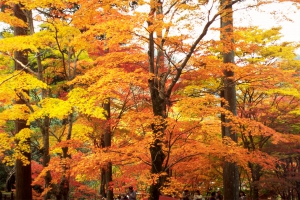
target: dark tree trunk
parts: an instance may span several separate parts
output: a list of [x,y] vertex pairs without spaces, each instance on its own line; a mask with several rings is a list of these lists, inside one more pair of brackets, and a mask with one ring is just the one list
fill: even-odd
[[[112,163],[110,162],[108,162],[106,166],[101,169],[101,178],[100,193],[102,196],[106,196],[106,199],[109,200],[113,200],[113,191],[111,187],[110,188],[110,184],[112,181]],[[111,135],[110,116],[110,98],[107,98],[107,102],[105,103],[104,103],[103,107],[106,112],[105,117],[106,117],[105,130],[104,134],[103,134],[101,147],[105,148],[109,148],[111,145]]]
[[[16,200],[31,200],[32,198],[31,175],[31,164],[29,164],[25,166],[22,161],[18,159],[16,162]],[[13,7],[14,15],[18,18],[27,23],[27,19],[25,14],[21,9],[21,5],[17,4],[16,3]],[[15,52],[15,59],[19,61],[25,65],[27,65],[28,61],[28,60],[27,56],[25,52]],[[25,120],[16,120],[15,123],[15,132],[17,133],[21,131],[23,129],[28,127]],[[18,27],[14,27],[14,35],[16,36],[27,35],[27,28]],[[19,63],[15,62],[15,70],[23,70],[23,68]],[[31,152],[26,152],[28,153],[24,153],[24,156],[29,160],[27,161],[31,162]],[[25,100],[24,99],[20,99],[16,101],[16,104],[26,104]],[[30,137],[27,142],[29,146],[30,144]]]
[[[166,97],[163,96],[164,91],[158,91],[159,86],[158,79],[152,79],[154,80],[149,80],[149,84],[153,110],[154,116],[154,121],[152,125],[153,135],[153,140],[150,148],[151,160],[151,174],[158,174],[164,171],[163,167],[163,163],[166,156],[162,150],[162,146],[161,145],[165,128],[166,108]],[[159,188],[163,185],[164,179],[163,177],[160,177],[157,183],[153,183],[150,187],[150,199],[155,200],[159,199],[160,192]],[[151,45],[149,48],[153,50],[151,54],[150,58],[154,56],[154,44],[150,41],[149,45]],[[155,74],[154,70],[154,62],[152,67],[150,67],[150,72]],[[156,59],[161,60],[161,57]],[[160,66],[156,65],[156,67],[157,68]]]
[[[49,117],[45,117],[45,119],[40,121],[39,124],[43,139],[43,143],[42,162],[43,167],[47,167],[50,161],[49,148],[50,148],[49,143],[49,135],[50,119]],[[38,70],[37,77],[40,81],[44,81],[43,78],[43,68],[40,54],[41,54],[40,50],[36,55],[37,61],[37,68]],[[34,30],[34,24],[32,15],[32,11],[27,11],[26,13],[29,26],[29,29],[30,35],[33,35],[35,31]],[[50,172],[51,171],[47,171],[44,180],[45,181],[44,188],[50,187],[49,186],[52,179]],[[43,99],[47,97],[47,90],[43,89],[42,90],[42,97]],[[44,196],[44,200],[46,200],[50,198],[50,194],[48,191]]]
[[252,182],[250,186],[251,188],[251,199],[254,200],[258,200],[259,198],[259,190],[258,185],[261,175],[261,171],[262,167],[256,164],[251,164],[253,163],[249,164],[249,166],[251,170],[252,178]]
[[[16,162],[16,200],[31,200],[32,198],[31,175],[31,164],[26,165],[25,166],[21,160],[17,159]],[[16,130],[16,134],[20,131],[25,128],[29,128],[26,125],[26,121],[22,120],[18,120],[15,122]],[[31,154],[30,152],[26,152],[22,154],[27,158],[30,163],[31,160]],[[30,144],[30,140],[29,138],[27,142],[29,146]]]
[[100,195],[103,197],[107,196],[106,195],[106,188],[105,190],[106,185],[105,170],[104,166],[102,169],[101,167],[101,175],[100,182],[101,180],[100,187]]
[[[57,196],[56,195],[57,200],[68,200],[69,192],[70,188],[69,187],[69,175],[67,172],[69,168],[68,167],[70,166],[66,165],[63,165],[62,168],[62,173],[63,173],[59,186],[59,192]],[[73,124],[73,113],[70,113],[68,117],[68,125],[69,123],[68,133],[66,139],[67,141],[71,139]],[[67,158],[71,159],[71,155],[68,152],[68,147],[62,147],[62,155],[61,159],[67,159]]]
[[[234,64],[234,60],[233,37],[232,39],[233,33],[232,0],[221,0],[220,6],[225,10],[221,17],[221,39],[223,42],[223,64]],[[224,198],[226,200],[237,200],[239,192],[239,179],[238,168],[236,163],[232,163],[225,161],[223,171],[223,176]],[[224,70],[224,81],[223,79],[224,86],[224,90],[221,94],[229,104],[227,108],[233,115],[237,115],[236,106],[236,93],[234,76],[234,72],[230,70],[230,66]],[[227,127],[222,127],[222,137],[230,137],[233,141],[237,142],[237,135],[231,131],[231,128],[226,126]],[[226,117],[222,116],[223,122],[230,122]]]
[[[43,159],[42,163],[43,167],[47,167],[50,161],[50,154],[49,148],[50,150],[49,133],[50,123],[50,119],[49,117],[45,117],[45,119],[41,122],[41,126],[40,128],[42,133],[43,141]],[[41,61],[40,53],[37,53],[36,58],[37,56],[38,75],[38,79],[42,81],[43,81],[43,69]],[[50,187],[49,186],[52,179],[50,171],[47,171],[45,176],[44,179],[45,183],[44,188]],[[44,88],[42,91],[42,98],[46,98],[47,96],[47,92]],[[44,195],[44,200],[46,200],[51,197],[49,191],[48,193]]]
[[[156,121],[152,124],[153,136],[153,141],[150,148],[151,160],[152,165],[151,168],[151,174],[158,174],[164,171],[163,167],[163,163],[166,156],[162,150],[162,148],[161,143],[165,127],[165,110],[166,104],[165,106],[164,100],[160,99],[159,95],[157,90],[153,90],[154,95],[150,96],[152,97],[153,110],[155,117],[154,121]],[[153,183],[150,187],[150,198],[151,200],[155,200],[159,199],[160,192],[160,188],[163,184],[165,179],[164,177],[160,177],[157,183]]]
[[[67,171],[67,166],[65,165],[66,166],[62,166],[63,170],[63,175],[61,179],[59,186],[58,184],[59,190],[59,192],[56,197],[57,200],[68,200],[69,190],[69,176],[64,173]],[[62,150],[63,154],[61,159],[71,158],[70,157],[70,155],[68,153],[68,147],[63,147]]]
[[[49,148],[50,150],[49,137],[49,133],[50,119],[47,117],[45,117],[42,129],[43,143],[44,147],[43,148],[43,161],[42,163],[43,167],[47,167],[50,161]],[[44,187],[45,188],[49,187],[50,183],[52,179],[50,172],[51,171],[47,171],[45,176],[44,179],[45,182]],[[48,193],[44,195],[44,200],[47,200],[49,197],[50,199],[50,194]]]
[[[166,95],[166,86],[165,77],[162,73],[164,66],[164,58],[162,50],[162,27],[159,27],[155,30],[158,40],[157,44],[160,45],[155,49],[154,35],[154,31],[149,33],[149,49],[148,53],[149,63],[149,72],[155,76],[155,78],[148,80],[149,84],[149,89],[151,97],[152,104],[152,108],[154,116],[152,127],[153,134],[152,138],[152,143],[150,148],[151,162],[151,174],[159,174],[165,171],[163,166],[166,156],[162,149],[162,141],[164,136],[164,132],[166,127],[165,119],[167,118],[166,109],[167,106],[166,103],[170,97]],[[160,191],[160,187],[164,185],[165,177],[159,177],[158,181],[150,186],[150,200],[155,200],[159,199]],[[162,5],[162,1],[158,0],[153,0],[156,1],[155,6],[151,8],[150,15],[153,19],[158,20],[163,20],[161,19],[155,19],[157,15],[161,15],[163,12]],[[148,26],[152,25],[152,21],[148,21]],[[155,51],[157,51],[156,59],[155,56]]]
[[[111,135],[110,116],[110,98],[107,99],[107,103],[105,103],[103,107],[106,112],[106,120],[104,138],[104,146],[105,148],[109,148],[111,145]],[[105,174],[106,192],[106,196],[107,200],[113,200],[113,191],[111,187],[110,188],[110,184],[112,181],[112,163],[108,161],[107,166],[105,169]]]
[[112,181],[112,164],[110,161],[107,165],[107,167],[105,173],[105,177],[107,186],[106,197],[107,200],[113,200],[113,191],[110,185],[110,184]]

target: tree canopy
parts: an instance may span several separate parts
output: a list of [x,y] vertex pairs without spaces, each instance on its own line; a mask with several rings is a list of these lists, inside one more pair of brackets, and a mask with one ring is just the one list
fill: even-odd
[[[18,173],[17,162],[31,169],[31,199],[46,199],[97,198],[101,195],[110,200],[119,195],[126,194],[129,185],[138,191],[138,199],[158,200],[160,194],[180,198],[183,190],[198,191],[205,195],[217,190],[225,191],[223,182],[227,171],[226,164],[233,164],[238,171],[238,189],[231,192],[245,191],[252,200],[265,195],[280,195],[284,198],[300,198],[299,146],[300,114],[299,72],[300,62],[296,54],[299,43],[282,40],[281,27],[266,29],[253,25],[235,26],[234,13],[238,10],[257,8],[270,3],[269,1],[244,2],[237,0],[208,1],[178,0],[119,1],[115,0],[100,1],[96,0],[14,1],[1,1],[0,21],[11,27],[2,30],[0,42],[0,156],[1,163],[0,172],[5,171],[7,178],[6,183],[0,183],[6,187],[15,169],[17,181],[22,179]],[[278,5],[290,3],[299,8],[299,1],[278,1]],[[225,92],[228,87],[232,89],[231,97]],[[212,39],[209,35],[218,35]],[[18,123],[25,125],[18,128]]]

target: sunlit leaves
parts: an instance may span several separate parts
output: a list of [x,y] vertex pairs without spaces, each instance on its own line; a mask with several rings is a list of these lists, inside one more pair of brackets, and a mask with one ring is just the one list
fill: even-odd
[[39,80],[35,77],[34,76],[24,72],[16,71],[15,73],[2,75],[0,77],[0,101],[5,104],[11,104],[13,99],[18,98],[17,96],[20,93],[26,97],[27,95],[28,94],[22,92],[22,91],[35,90],[41,90],[42,88],[46,89],[48,87],[46,84]]
[[28,158],[23,154],[26,153],[30,153],[30,144],[28,141],[32,133],[32,132],[29,128],[25,128],[23,129],[15,135],[15,139],[17,142],[17,143],[14,147],[14,151],[12,155],[10,156],[6,156],[3,161],[9,165],[14,165],[15,160],[21,160],[24,165],[28,165],[29,163]]
[[0,18],[1,22],[3,22],[12,26],[23,27],[27,27],[27,25],[23,22],[25,21],[23,21],[12,15],[12,14],[11,10],[6,9],[5,12],[0,12]]
[[0,157],[3,157],[5,152],[6,151],[11,149],[12,147],[12,140],[9,134],[4,132],[4,130],[2,129],[0,129],[0,138],[1,142],[0,147]]
[[72,106],[68,101],[64,101],[56,98],[46,98],[41,101],[40,104],[41,107],[36,107],[36,110],[29,116],[28,121],[29,122],[35,121],[37,119],[42,119],[46,117],[55,118],[62,120],[63,119],[67,117],[72,111]]
[[102,101],[101,101],[103,97],[99,97],[101,98],[99,99],[95,96],[91,96],[89,92],[87,90],[79,88],[76,89],[72,90],[69,95],[69,99],[68,101],[72,103],[78,111],[89,116],[93,117],[100,118],[104,119],[105,115],[104,116],[105,112],[102,106]]

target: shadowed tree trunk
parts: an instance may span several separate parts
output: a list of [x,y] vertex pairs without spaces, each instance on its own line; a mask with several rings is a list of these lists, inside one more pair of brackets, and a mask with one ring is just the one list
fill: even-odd
[[[68,169],[69,171],[68,165],[64,164],[66,165],[62,165],[63,174],[60,182],[58,188],[59,186],[58,194],[56,195],[56,199],[59,200],[68,200],[70,187],[69,182],[70,184],[70,178],[68,173],[66,173]],[[72,135],[73,121],[73,111],[68,117],[68,133],[66,139],[66,140],[70,140]],[[68,151],[69,148],[67,147],[62,147],[62,151],[61,160],[67,159],[71,159],[71,156]]]
[[[43,140],[42,163],[43,167],[47,167],[50,161],[50,157],[49,153],[50,153],[49,133],[50,123],[50,118],[45,116],[44,120],[40,120],[39,123],[38,123],[42,134]],[[40,50],[36,55],[37,61],[37,70],[38,68],[37,78],[42,81],[44,81],[43,72],[43,68],[40,54]],[[32,11],[27,11],[26,14],[27,14],[27,18],[30,30],[30,35],[33,35],[35,31],[34,30]],[[45,176],[44,179],[45,183],[44,184],[44,188],[50,187],[50,183],[52,179],[50,171],[47,171]],[[42,89],[42,97],[43,99],[47,97],[47,91],[46,89]],[[47,192],[44,196],[44,200],[46,200],[50,198],[50,192]]]
[[[233,36],[233,21],[232,0],[221,0],[220,7],[225,10],[221,17],[221,26],[220,24],[221,32],[221,39],[223,43],[223,63],[229,67],[223,71],[224,75],[223,83],[224,85],[224,90],[221,95],[228,103],[227,109],[232,112],[233,115],[237,115],[236,104],[236,93],[234,76],[234,72],[230,68],[230,64],[234,64],[234,59]],[[237,200],[239,192],[239,179],[238,168],[236,163],[232,163],[225,161],[223,168],[223,176],[224,198],[226,200]],[[237,142],[237,135],[231,131],[231,128],[227,126],[222,126],[222,137],[230,137],[233,141]],[[221,117],[222,121],[225,122],[229,122],[225,115]]]
[[249,162],[249,167],[251,170],[252,176],[251,174],[252,178],[252,182],[250,186],[251,198],[253,200],[258,200],[259,198],[259,192],[258,183],[260,180],[261,175],[261,171],[262,167],[256,164],[250,163]]
[[[47,167],[50,161],[49,149],[50,149],[49,137],[49,133],[50,119],[47,117],[45,117],[43,124],[42,130],[43,142],[43,161],[42,163],[43,167]],[[47,171],[45,176],[44,178],[45,182],[44,184],[44,188],[46,188],[50,186],[50,183],[52,179],[51,176],[50,171]],[[48,193],[44,195],[44,200],[47,200],[50,196],[50,194]]]
[[[113,191],[110,187],[110,184],[112,180],[112,163],[110,162],[108,162],[106,167],[101,169],[101,180],[100,193],[103,197],[105,195],[107,200],[113,200]],[[105,130],[105,131],[102,138],[101,146],[104,148],[109,148],[111,145],[111,135],[110,116],[110,98],[107,98],[107,102],[104,103],[103,107],[106,112],[105,117],[106,117]]]
[[[43,153],[42,157],[43,159],[42,163],[43,167],[47,167],[50,161],[50,148],[49,133],[50,123],[50,119],[49,117],[45,117],[44,120],[41,121],[41,126],[40,128],[42,133],[43,141]],[[38,75],[38,79],[42,81],[43,81],[43,69],[41,61],[40,53],[37,53],[36,58],[37,56]],[[45,188],[49,187],[52,179],[50,171],[47,171],[45,176],[44,179],[45,183],[44,184],[44,188]],[[42,98],[46,98],[47,96],[47,92],[44,88],[42,91]],[[44,196],[44,200],[47,200],[49,197],[50,199],[50,192],[47,192]]]
[[[16,200],[31,200],[32,198],[31,175],[31,164],[24,166],[22,161],[18,159],[16,162]],[[17,4],[16,3],[13,7],[14,15],[18,18],[27,23],[27,19],[25,14],[26,13],[21,10],[21,5]],[[18,51],[19,52],[15,52],[14,58],[19,61],[26,66],[28,62],[28,58],[25,52],[22,52]],[[15,133],[19,132],[23,129],[28,127],[25,120],[16,120],[15,123]],[[14,35],[17,36],[26,35],[29,33],[28,32],[27,28],[18,27],[14,27]],[[15,70],[24,70],[20,63],[15,62]],[[29,152],[25,152],[24,155],[28,160],[30,163],[31,161],[31,153]],[[16,104],[26,104],[26,101],[24,99],[20,99],[16,101]],[[30,144],[30,137],[27,142],[29,146]]]
[[[105,103],[103,107],[106,112],[106,120],[104,138],[104,146],[105,148],[109,148],[111,145],[111,135],[110,116],[110,98],[108,98],[106,103]],[[112,180],[112,163],[108,161],[107,166],[105,169],[105,176],[106,190],[107,188],[106,194],[107,200],[113,200],[113,191],[111,187],[110,189],[110,184]]]
[[[151,162],[151,174],[158,174],[164,172],[163,163],[166,157],[162,149],[162,141],[166,125],[165,119],[167,118],[166,110],[169,97],[165,92],[165,77],[159,79],[160,76],[164,76],[161,72],[164,67],[164,57],[162,49],[163,40],[162,39],[162,27],[158,27],[155,32],[158,39],[158,46],[156,49],[154,39],[154,32],[149,32],[149,49],[148,53],[149,61],[149,72],[157,77],[148,81],[152,104],[152,108],[154,116],[154,121],[152,125],[153,136],[152,143],[150,148]],[[164,184],[165,177],[159,177],[158,183],[153,183],[150,187],[150,199],[155,200],[159,199],[160,191],[159,192],[160,187]],[[150,15],[153,19],[163,14],[162,6],[163,2],[159,0],[155,0],[157,1],[152,5],[155,6],[151,8]],[[152,21],[148,21],[148,26],[152,25]],[[162,19],[158,18],[155,20],[161,21]],[[156,55],[155,50],[157,53]]]

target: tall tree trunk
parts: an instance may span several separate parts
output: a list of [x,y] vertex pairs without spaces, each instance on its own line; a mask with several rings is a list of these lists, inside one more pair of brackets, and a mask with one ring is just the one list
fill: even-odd
[[[57,199],[58,200],[68,200],[69,194],[69,182],[70,182],[68,169],[68,164],[62,166],[62,173],[63,173],[59,186],[59,192],[56,197]],[[68,126],[69,124],[68,133],[66,139],[67,141],[71,139],[73,124],[73,111],[68,117]],[[71,159],[71,157],[69,153],[68,152],[68,147],[62,147],[62,156],[61,158],[62,160],[67,159]]]
[[[167,118],[166,109],[166,103],[168,100],[165,89],[166,79],[165,75],[163,74],[164,66],[164,57],[162,49],[163,42],[162,37],[162,27],[157,27],[155,31],[157,38],[157,48],[155,45],[154,32],[149,32],[149,49],[148,53],[149,63],[149,72],[154,75],[154,79],[148,80],[149,85],[149,89],[151,97],[153,114],[154,114],[153,124],[151,125],[153,133],[152,138],[152,143],[150,148],[151,162],[151,174],[159,174],[165,171],[163,164],[166,157],[162,149],[162,142],[166,125],[165,119]],[[162,4],[164,3],[160,0],[151,0],[151,10],[149,16],[148,26],[152,25],[154,21],[158,21],[163,22],[162,13],[163,15],[163,9]],[[160,192],[160,188],[164,183],[165,177],[160,176],[159,179],[150,186],[150,200],[155,200],[159,199]],[[156,55],[155,50],[157,53]]]
[[106,195],[106,184],[107,186],[106,182],[105,169],[103,166],[101,169],[101,174],[100,183],[101,181],[100,186],[100,195],[103,197],[107,196]]
[[262,167],[256,164],[251,164],[253,163],[249,164],[250,170],[251,168],[252,179],[251,186],[250,184],[251,190],[251,199],[254,200],[258,200],[259,198],[259,192],[258,183],[260,179],[261,175],[261,171]]
[[[223,79],[224,87],[224,91],[223,96],[229,105],[227,109],[232,112],[233,115],[237,115],[236,106],[236,93],[234,76],[234,72],[230,68],[230,64],[234,64],[233,34],[233,21],[232,0],[222,0],[220,5],[222,9],[225,9],[221,17],[221,26],[220,24],[221,32],[221,39],[223,42],[223,62],[225,65],[229,63],[228,68],[224,70],[224,81]],[[239,192],[239,181],[238,168],[236,163],[232,163],[225,161],[223,171],[223,176],[224,198],[226,200],[237,200]],[[231,128],[226,126],[227,127],[222,127],[222,137],[230,137],[233,141],[237,142],[237,135],[231,131]],[[223,122],[229,122],[226,116],[222,118]]]
[[[104,138],[104,146],[105,148],[109,148],[111,145],[111,135],[110,116],[110,98],[107,98],[107,102],[105,103],[104,104],[104,109],[106,112],[106,120]],[[108,162],[106,167],[104,171],[105,171],[105,175],[106,191],[106,199],[109,200],[113,200],[113,191],[111,187],[110,188],[110,184],[112,181],[112,163],[110,162]]]
[[[50,161],[49,148],[50,150],[49,135],[49,131],[50,121],[49,117],[45,117],[42,129],[43,143],[43,161],[42,163],[43,167],[47,167]],[[51,171],[47,171],[45,176],[44,179],[45,183],[44,184],[44,188],[46,188],[50,186],[50,183],[52,179],[50,172]],[[51,197],[49,192],[45,194],[44,199],[45,200],[46,200]]]
[[[108,162],[106,166],[101,169],[101,178],[100,193],[102,196],[106,196],[106,199],[109,200],[113,200],[113,191],[111,187],[110,188],[110,184],[112,181],[112,163],[110,162]],[[104,110],[106,111],[105,116],[106,117],[106,121],[104,125],[105,127],[105,131],[102,136],[101,139],[101,147],[104,148],[109,148],[111,145],[111,135],[110,116],[110,98],[107,98],[107,103],[106,101],[103,105]]]
[[[43,159],[42,163],[43,167],[47,167],[50,161],[50,148],[49,133],[50,123],[50,119],[49,117],[45,117],[45,119],[41,121],[41,126],[40,128],[42,133],[43,141],[43,153],[42,157]],[[42,66],[40,52],[38,52],[36,56],[37,57],[38,75],[38,79],[42,81],[44,81],[43,78],[43,68]],[[44,184],[44,188],[45,188],[49,187],[52,179],[50,171],[47,171],[45,176],[44,179],[45,183]],[[47,91],[44,89],[42,89],[42,97],[43,99],[47,97]],[[47,192],[44,196],[44,200],[46,200],[50,198],[50,192]]]
[[[40,122],[39,126],[42,134],[43,139],[43,143],[42,162],[43,167],[47,167],[50,161],[50,157],[49,153],[50,153],[49,133],[50,123],[50,119],[49,117],[45,117],[45,119],[40,121]],[[44,81],[43,74],[43,68],[40,54],[41,54],[40,50],[36,55],[37,61],[37,68],[38,70],[37,77],[40,81]],[[26,11],[27,17],[27,18],[30,30],[30,35],[33,35],[35,31],[34,30],[32,11],[28,11],[27,13]],[[52,179],[50,171],[47,171],[45,176],[44,179],[45,183],[44,184],[44,188],[50,187],[49,186]],[[47,97],[47,91],[46,89],[42,89],[42,97],[43,99]],[[50,198],[50,194],[48,191],[44,196],[44,200],[46,200]]]
[[[32,198],[31,175],[31,163],[25,166],[21,160],[17,159],[16,164],[16,200],[31,200]],[[27,19],[25,14],[21,9],[21,5],[17,4],[16,3],[13,7],[14,15],[18,18],[22,20],[26,23],[27,23]],[[27,55],[23,52],[17,51],[19,52],[15,52],[15,59],[19,61],[25,65],[27,65],[28,61],[28,59]],[[16,120],[15,123],[15,132],[17,133],[21,131],[23,129],[28,127],[25,120]],[[18,27],[14,27],[14,35],[16,36],[27,35],[27,28]],[[23,70],[23,68],[19,63],[15,62],[15,70]],[[29,163],[31,162],[31,154],[32,153],[28,152],[23,155],[28,159]],[[25,100],[24,99],[20,99],[16,101],[16,104],[26,104]],[[30,144],[30,137],[27,142],[29,146]]]

